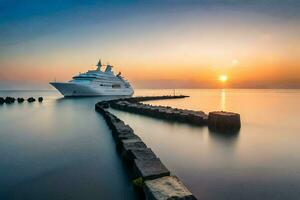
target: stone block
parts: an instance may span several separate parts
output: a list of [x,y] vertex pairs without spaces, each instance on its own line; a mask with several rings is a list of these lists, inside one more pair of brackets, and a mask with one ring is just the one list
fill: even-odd
[[122,142],[123,140],[132,139],[140,140],[141,142],[141,140],[136,134],[132,133],[120,133],[122,134],[114,135],[113,134],[115,141],[116,139],[116,142],[117,144]]
[[237,131],[240,129],[241,125],[240,116],[238,113],[229,112],[217,111],[213,111],[215,112],[210,112],[208,116],[208,124],[209,128],[217,131],[224,132]]
[[143,143],[141,139],[137,138],[133,138],[129,139],[124,139],[120,141],[120,144],[121,150],[124,154],[124,152],[128,152],[129,150],[136,149],[147,148],[146,144],[144,142]]
[[160,160],[159,158],[156,158],[152,159],[145,160],[139,159],[135,159],[134,161],[134,165],[135,171],[137,176],[139,176],[143,178],[143,180],[149,180],[159,178],[165,176],[169,176],[170,174],[170,172],[164,165]]
[[134,148],[136,149],[131,149],[127,152],[126,156],[127,160],[131,161],[132,163],[134,160],[135,159],[144,160],[148,160],[157,158],[156,156],[150,148]]
[[144,192],[147,200],[196,200],[196,198],[184,185],[177,177],[173,176],[166,176],[161,178],[150,180],[145,181],[144,186]]

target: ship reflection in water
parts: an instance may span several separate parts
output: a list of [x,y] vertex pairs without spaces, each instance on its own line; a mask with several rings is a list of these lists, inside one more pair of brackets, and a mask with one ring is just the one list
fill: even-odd
[[[208,130],[208,128],[170,122],[115,110],[110,110],[116,115],[130,125],[149,147],[158,155],[168,168],[178,176],[199,199],[297,199],[300,191],[300,161],[299,152],[300,126],[298,122],[300,115],[300,109],[297,105],[300,100],[300,90],[176,90],[177,94],[189,95],[192,97],[184,99],[153,101],[147,103],[158,105],[168,105],[174,107],[205,111],[222,110],[233,111],[241,114],[242,126],[239,133],[232,135],[219,134]],[[60,95],[55,92],[1,92],[0,96],[45,96],[43,104],[17,104],[0,106],[0,131],[1,135],[0,146],[0,155],[2,159],[0,166],[0,195],[1,199],[132,199],[136,198],[130,182],[122,163],[116,153],[112,137],[105,123],[100,115],[94,111],[94,104],[103,98],[91,98],[61,99]],[[172,94],[172,90],[136,90],[136,95],[155,95]]]

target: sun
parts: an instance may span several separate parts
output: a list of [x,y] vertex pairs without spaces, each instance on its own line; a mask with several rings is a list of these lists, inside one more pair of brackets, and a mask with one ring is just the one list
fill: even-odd
[[228,78],[228,76],[226,75],[220,75],[219,77],[219,81],[223,82],[223,83],[227,82]]

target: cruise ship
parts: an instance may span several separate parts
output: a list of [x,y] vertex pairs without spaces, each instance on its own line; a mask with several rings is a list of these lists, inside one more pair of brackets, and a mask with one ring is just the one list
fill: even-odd
[[[134,91],[129,82],[122,77],[120,71],[116,76],[112,70],[112,66],[108,64],[103,66],[100,59],[95,70],[90,70],[84,73],[80,73],[79,75],[73,77],[71,81],[65,82],[50,82],[50,84],[58,90],[62,95],[66,97],[85,96],[115,96],[119,95],[126,96],[131,96],[134,92]],[[105,70],[100,69],[105,66]]]

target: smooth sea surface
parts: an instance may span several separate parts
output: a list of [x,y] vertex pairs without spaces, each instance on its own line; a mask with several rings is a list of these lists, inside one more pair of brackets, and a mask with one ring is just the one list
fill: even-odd
[[[168,105],[174,107],[206,111],[224,110],[241,113],[242,126],[240,132],[234,135],[227,135],[210,132],[207,127],[199,127],[178,123],[174,123],[157,119],[110,109],[116,115],[130,125],[149,147],[156,153],[171,172],[179,177],[185,184],[199,199],[219,200],[236,199],[255,200],[276,199],[300,199],[300,90],[233,90],[177,89],[176,94],[190,95],[190,98],[182,99],[153,101],[145,102],[155,105]],[[0,96],[31,97],[43,96],[45,100],[42,104],[37,102],[30,104],[26,102],[22,104],[0,105],[0,199],[26,199],[30,200],[41,199],[45,200],[56,199],[137,199],[128,176],[121,160],[116,151],[114,142],[108,128],[101,115],[95,112],[94,104],[104,98],[64,98],[55,91],[0,91]],[[134,95],[158,95],[173,94],[174,90],[136,90]]]

